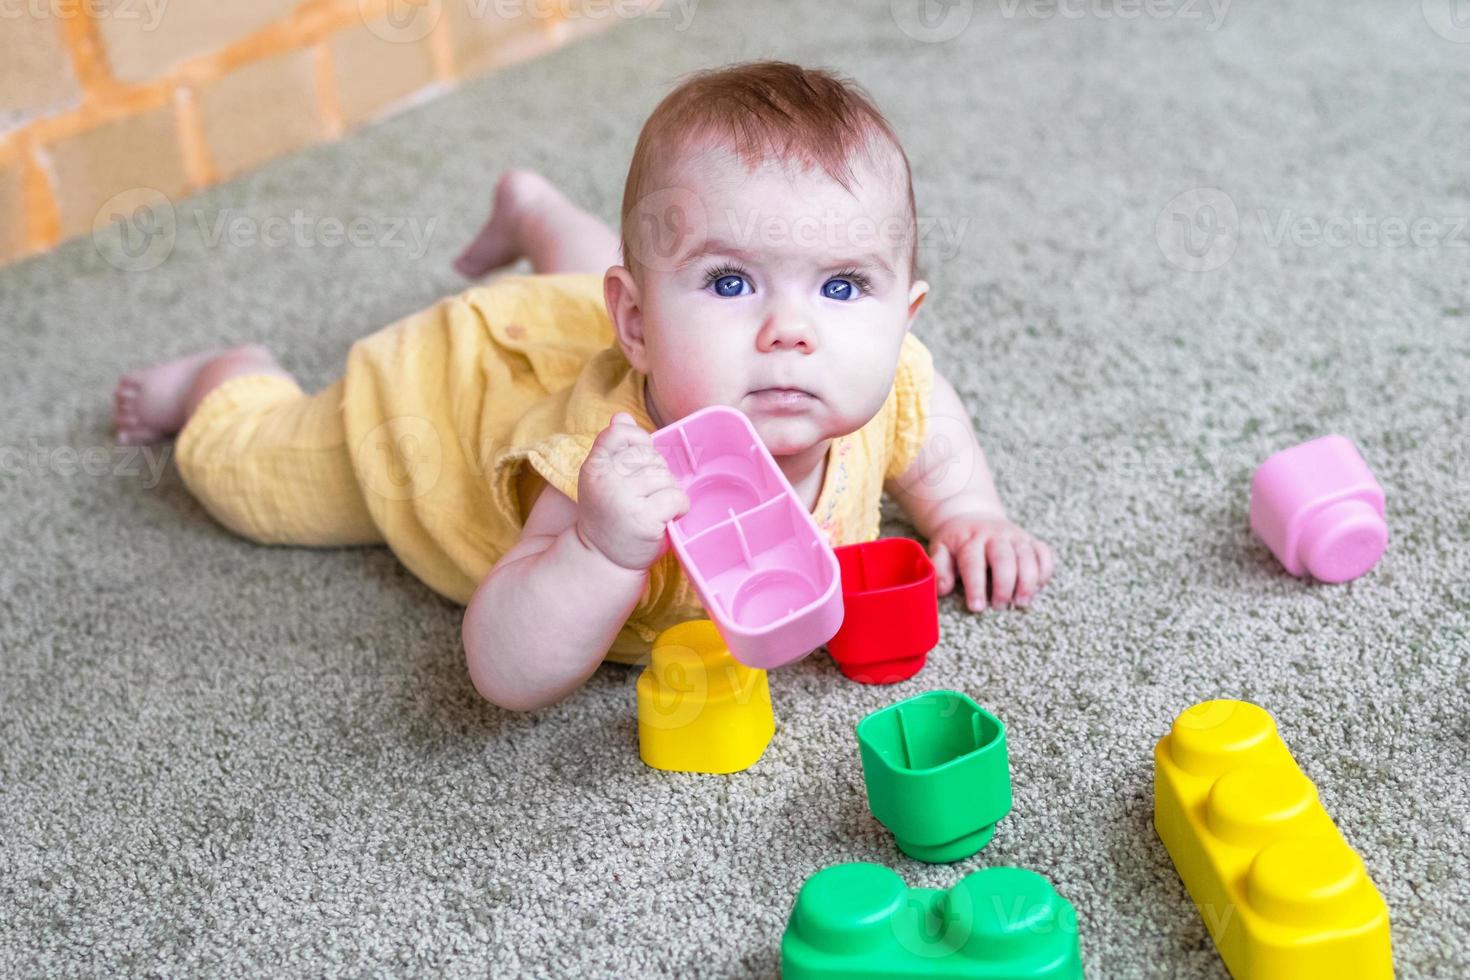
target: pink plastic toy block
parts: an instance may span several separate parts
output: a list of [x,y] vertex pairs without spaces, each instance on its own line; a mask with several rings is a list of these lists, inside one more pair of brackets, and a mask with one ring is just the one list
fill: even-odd
[[1255,472],[1251,488],[1250,525],[1292,575],[1308,573],[1324,582],[1343,582],[1364,574],[1376,564],[1387,545],[1388,532],[1384,517],[1384,492],[1351,441],[1340,435],[1328,435],[1273,454]]
[[653,433],[652,440],[691,501],[690,511],[669,525],[670,541],[692,584],[735,659],[749,666],[766,670],[797,661],[829,640],[844,620],[838,561],[747,418],[735,409],[713,405]]

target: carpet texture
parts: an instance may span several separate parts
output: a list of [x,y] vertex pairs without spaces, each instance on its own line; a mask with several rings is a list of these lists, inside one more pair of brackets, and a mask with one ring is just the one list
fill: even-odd
[[[807,875],[836,861],[880,861],[916,885],[947,886],[975,868],[1008,863],[1044,872],[1077,907],[1089,977],[1222,977],[1226,974],[1151,825],[1152,746],[1179,710],[1206,697],[1244,697],[1266,706],[1390,905],[1400,976],[1470,976],[1469,602],[1470,216],[1470,44],[1438,3],[1314,2],[1266,4],[950,3],[811,4],[708,1],[628,24],[177,205],[152,239],[110,229],[0,273],[0,542],[0,975],[453,975],[617,977],[773,976],[790,901]],[[461,287],[448,263],[484,216],[494,176],[510,165],[535,166],[611,220],[639,123],[681,72],[766,55],[834,66],[857,76],[890,114],[913,160],[932,297],[917,328],[972,409],[1013,515],[1056,546],[1061,570],[1031,611],[970,615],[944,601],[941,642],[921,675],[892,689],[851,684],[822,653],[770,676],[778,734],[757,766],[731,778],[659,774],[637,759],[633,670],[607,665],[563,704],[526,715],[480,701],[467,679],[458,642],[460,612],[412,579],[384,549],[317,551],[257,547],[229,536],[192,502],[166,456],[119,451],[109,441],[110,388],[122,369],[220,342],[264,341],[311,387],[336,378],[351,340]],[[953,867],[925,867],[903,857],[868,812],[852,726],[867,713],[915,692],[963,689],[1008,722],[1016,804],[988,849]],[[1392,543],[1378,569],[1353,584],[1323,587],[1289,578],[1246,527],[1252,467],[1274,450],[1331,430],[1353,437],[1388,492]],[[360,218],[356,245],[330,230]]]

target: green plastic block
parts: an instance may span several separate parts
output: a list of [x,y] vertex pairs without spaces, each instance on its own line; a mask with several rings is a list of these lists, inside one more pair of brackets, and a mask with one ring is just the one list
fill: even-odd
[[992,839],[996,823],[1010,811],[1012,798],[1004,724],[963,693],[940,689],[915,696],[868,715],[856,727],[870,807],[875,817],[894,834],[899,848],[912,858],[933,863],[953,862],[975,854]]
[[998,867],[972,872],[948,890],[911,888],[893,870],[871,863],[849,863],[827,867],[809,878],[800,890],[782,941],[781,970],[783,980],[869,980],[917,977],[972,978],[979,980],[1082,980],[1076,912],[1042,875],[1018,868]]

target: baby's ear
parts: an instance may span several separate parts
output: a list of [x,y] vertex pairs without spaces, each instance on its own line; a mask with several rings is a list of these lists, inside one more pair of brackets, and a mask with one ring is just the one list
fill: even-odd
[[631,365],[637,370],[646,374],[648,369],[640,288],[636,278],[627,267],[619,265],[608,268],[604,278],[604,292],[605,304],[614,329],[616,340]]
[[911,329],[918,312],[929,292],[929,285],[926,280],[918,279],[912,284],[909,294],[908,316],[906,329]]

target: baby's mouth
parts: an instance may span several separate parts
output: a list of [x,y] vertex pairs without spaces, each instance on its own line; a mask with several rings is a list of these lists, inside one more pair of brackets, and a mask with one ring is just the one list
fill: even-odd
[[748,397],[756,407],[765,411],[781,414],[796,413],[809,410],[818,403],[819,399],[813,394],[803,389],[791,387],[772,387],[753,390]]

